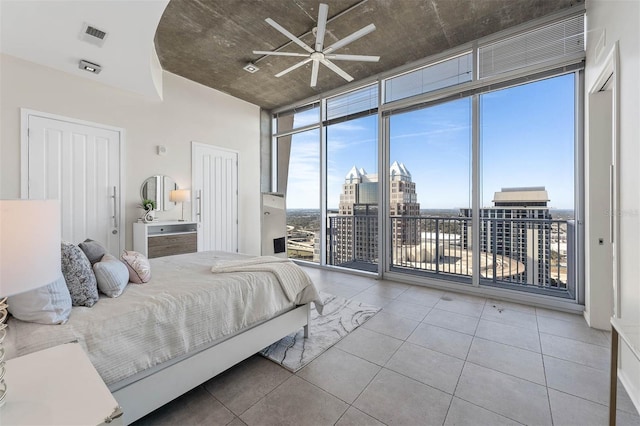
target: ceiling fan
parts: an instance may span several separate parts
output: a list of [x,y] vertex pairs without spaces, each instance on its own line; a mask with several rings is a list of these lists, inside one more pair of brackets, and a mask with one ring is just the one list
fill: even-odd
[[379,56],[337,54],[332,52],[368,34],[376,29],[375,24],[370,24],[342,39],[325,48],[324,47],[324,42],[328,11],[328,5],[320,3],[319,8],[316,33],[315,48],[309,46],[269,17],[265,21],[292,41],[304,49],[307,53],[303,53],[272,51],[253,51],[254,54],[281,56],[289,56],[306,58],[275,75],[275,77],[280,77],[312,61],[312,70],[310,86],[315,87],[317,83],[319,64],[323,64],[349,82],[353,80],[351,76],[331,61],[334,60],[375,62],[379,61]]

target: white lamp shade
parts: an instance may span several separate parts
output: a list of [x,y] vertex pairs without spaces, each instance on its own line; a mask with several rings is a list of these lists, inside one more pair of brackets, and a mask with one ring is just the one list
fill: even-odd
[[174,190],[170,191],[170,195],[169,197],[171,202],[181,202],[181,203],[190,201],[191,195],[190,190],[184,189],[176,189],[178,190]]
[[59,200],[0,200],[0,297],[6,297],[44,286],[58,279],[61,275],[61,225],[60,204]]

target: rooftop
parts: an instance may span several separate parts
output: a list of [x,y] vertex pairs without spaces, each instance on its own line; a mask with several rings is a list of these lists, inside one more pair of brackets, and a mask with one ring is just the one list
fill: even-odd
[[545,187],[518,187],[516,188],[502,188],[500,192],[495,192],[493,201],[496,206],[498,206],[503,203],[508,203],[512,205],[515,203],[520,203],[524,204],[531,203],[546,203],[550,201]]

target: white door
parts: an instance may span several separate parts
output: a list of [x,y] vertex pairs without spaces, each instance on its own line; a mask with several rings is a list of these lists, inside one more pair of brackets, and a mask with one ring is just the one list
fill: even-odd
[[23,138],[22,187],[22,197],[32,199],[57,199],[61,201],[62,239],[76,244],[88,238],[98,241],[112,254],[118,255],[124,247],[124,234],[121,230],[121,200],[120,147],[121,131],[78,123],[51,116],[43,116],[33,112],[23,112],[23,120],[28,128],[26,142]]
[[192,142],[192,196],[195,200],[193,204],[193,216],[198,222],[198,251],[217,250],[231,252],[238,252],[238,153],[236,152],[201,143]]

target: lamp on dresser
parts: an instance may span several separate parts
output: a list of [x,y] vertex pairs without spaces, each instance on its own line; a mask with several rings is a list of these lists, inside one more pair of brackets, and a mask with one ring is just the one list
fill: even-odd
[[5,366],[5,350],[1,343],[6,338],[7,297],[45,286],[60,278],[61,274],[61,241],[60,202],[56,200],[0,200],[0,407],[4,404],[8,390],[4,380]]
[[171,190],[169,196],[171,202],[180,202],[182,205],[182,217],[179,221],[184,221],[184,203],[190,201],[191,195],[190,190],[184,189],[177,189],[175,190]]

